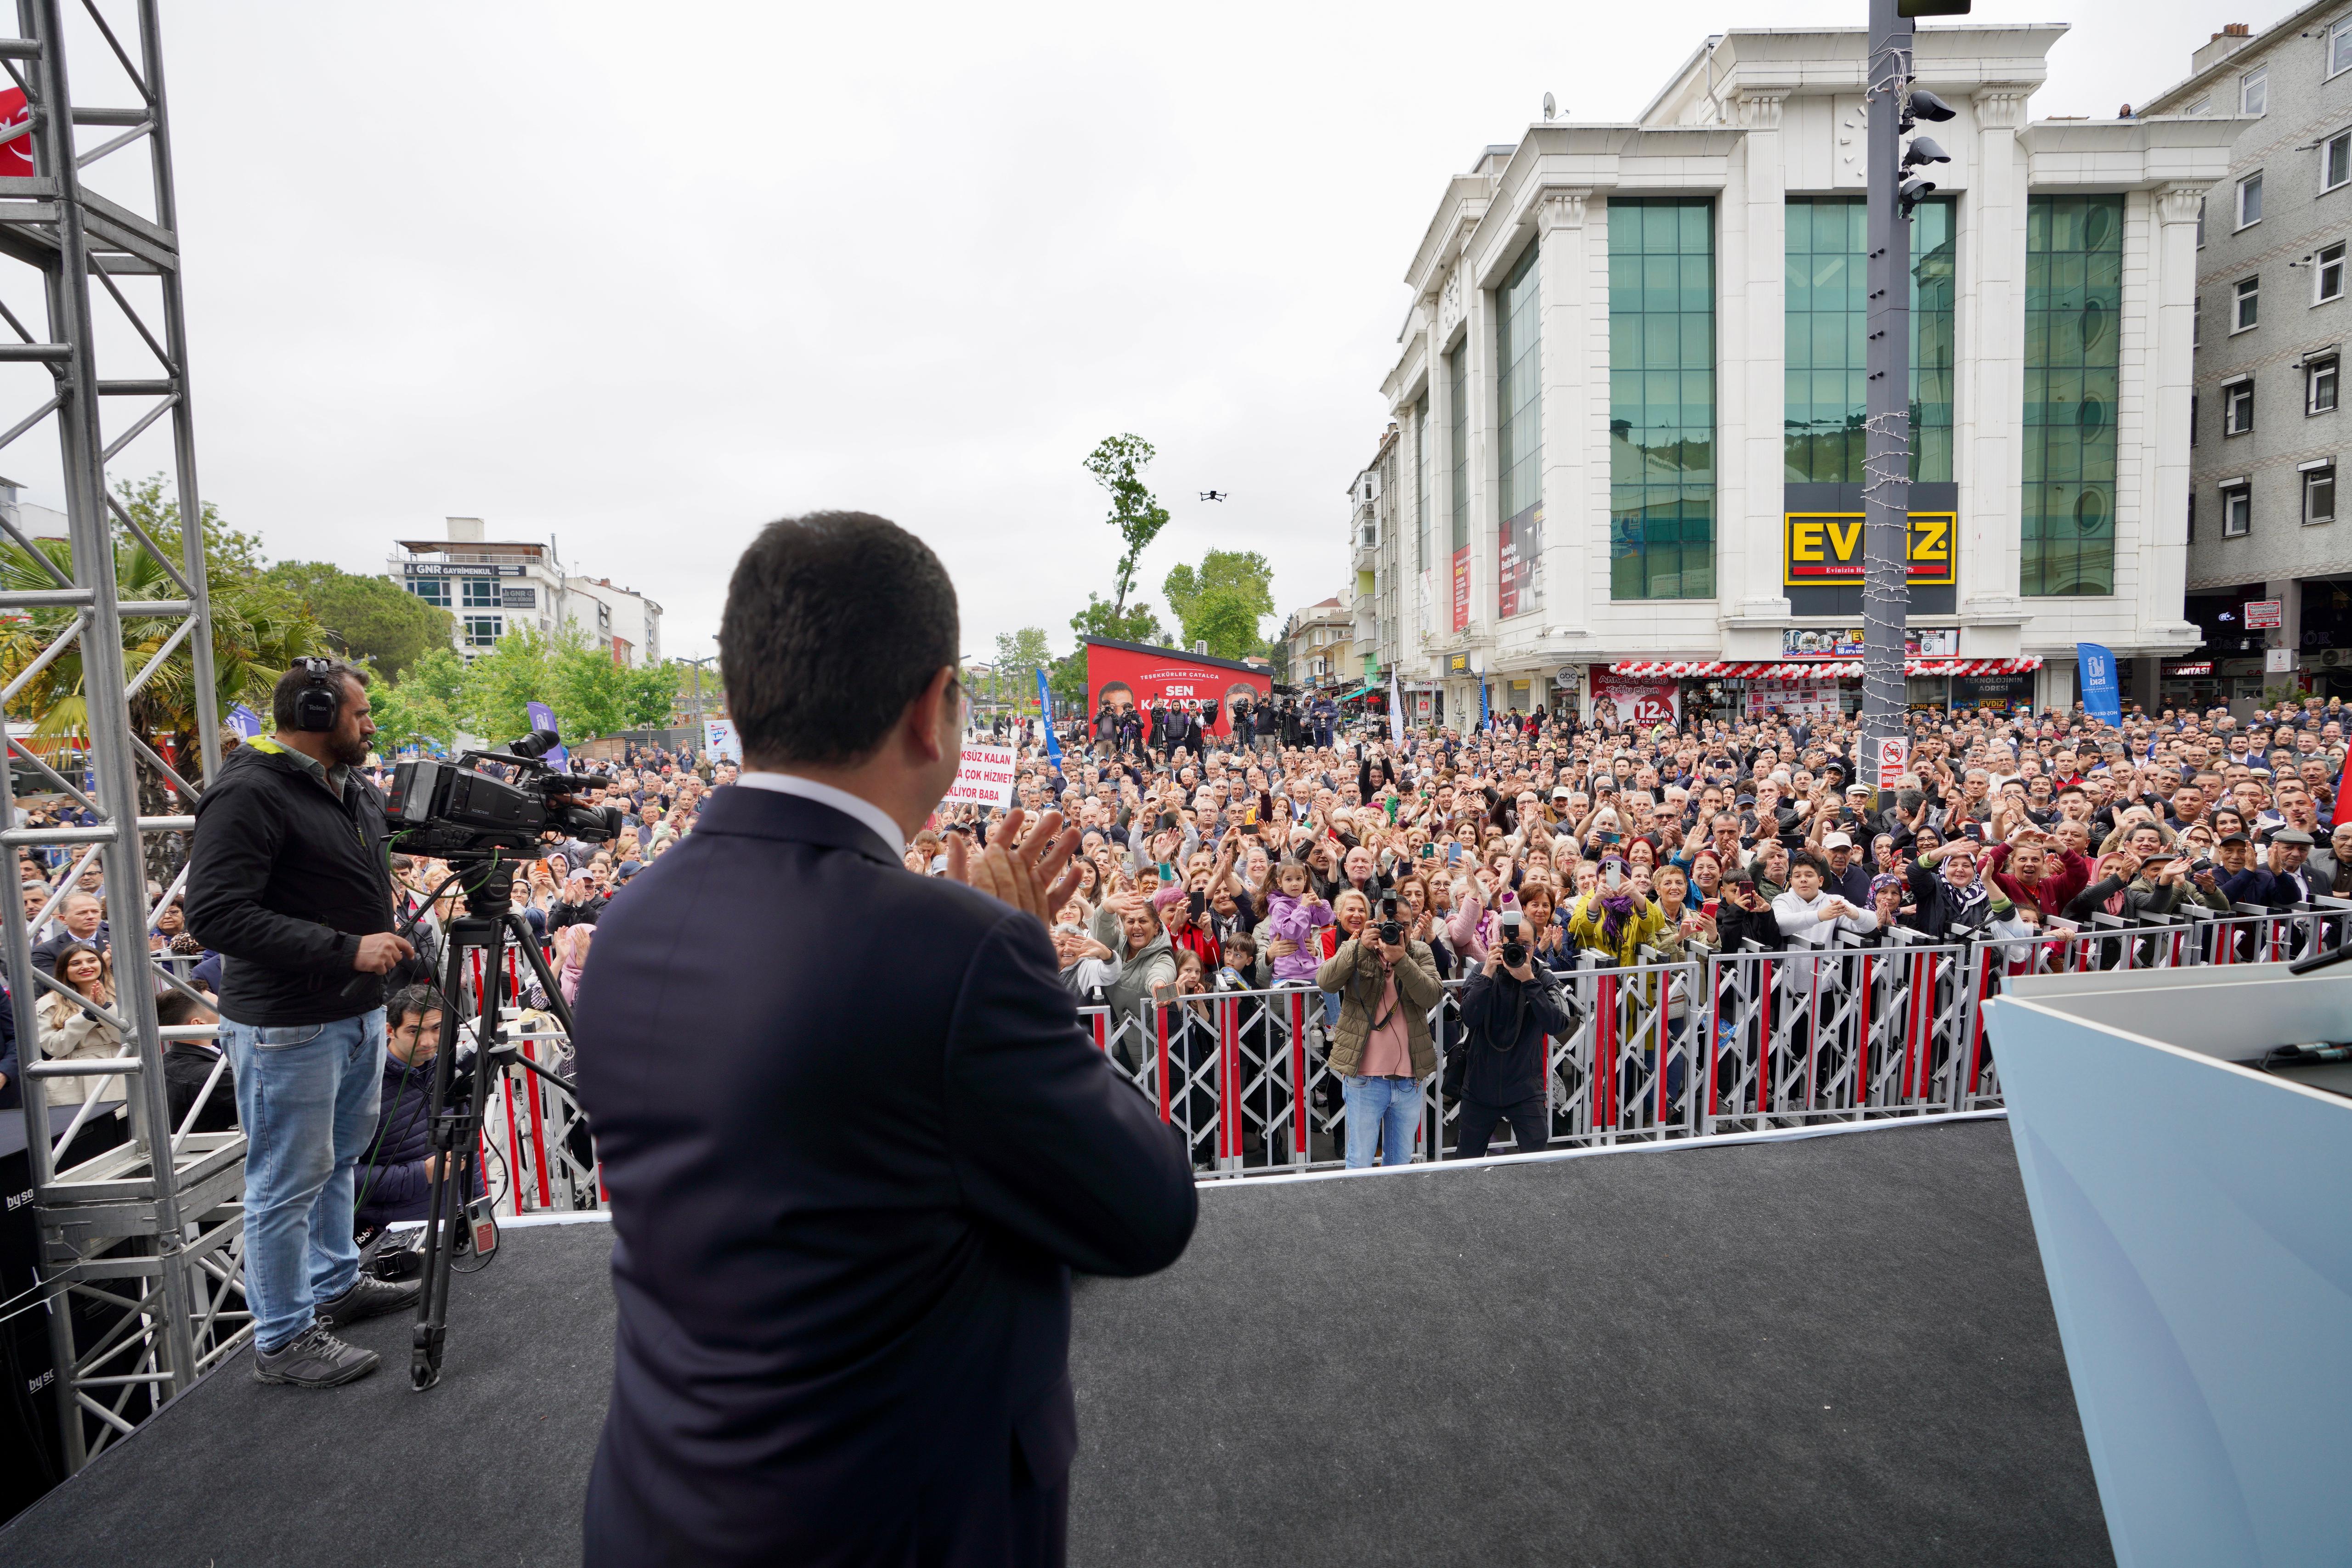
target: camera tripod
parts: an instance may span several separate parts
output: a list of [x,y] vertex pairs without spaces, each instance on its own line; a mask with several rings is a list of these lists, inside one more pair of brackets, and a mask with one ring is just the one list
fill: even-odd
[[[431,1078],[427,1111],[428,1138],[436,1158],[428,1192],[419,1302],[413,1337],[412,1387],[420,1392],[438,1382],[446,1333],[447,1295],[459,1222],[478,1223],[476,1252],[487,1255],[495,1245],[495,1230],[486,1213],[468,1217],[466,1195],[477,1166],[489,1082],[496,1070],[511,1065],[524,1068],[572,1095],[574,1086],[499,1038],[500,992],[509,936],[534,970],[551,1010],[569,1035],[573,1026],[571,1010],[529,927],[512,907],[511,880],[500,874],[511,862],[485,854],[450,859],[464,914],[449,922],[445,936],[440,982],[442,1025]],[[467,953],[483,955],[476,1055],[462,1104],[449,1105]]]

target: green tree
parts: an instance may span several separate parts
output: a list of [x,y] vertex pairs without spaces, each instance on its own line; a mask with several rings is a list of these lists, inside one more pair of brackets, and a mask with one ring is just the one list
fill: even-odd
[[323,561],[281,562],[268,569],[264,577],[300,597],[331,638],[340,641],[348,657],[366,659],[375,672],[396,678],[429,650],[450,648],[455,617],[449,610],[429,603],[386,579],[352,574]]
[[553,705],[556,643],[535,627],[525,625],[509,632],[489,650],[468,661],[457,695],[457,716],[463,730],[498,747],[530,730],[527,704],[537,700]]
[[608,650],[588,643],[574,630],[555,643],[551,657],[549,695],[542,697],[553,710],[567,741],[587,740],[634,728],[663,727],[668,723],[677,685],[677,671],[669,664],[634,666],[615,662]]
[[[182,546],[179,512],[175,499],[165,497],[165,476],[159,472],[142,481],[120,480],[114,492],[121,509],[166,553],[174,570],[180,568]],[[220,520],[216,506],[207,501],[201,509],[208,587],[259,577],[267,565],[258,536],[229,528]],[[137,541],[124,529],[121,536],[137,549]]]
[[1233,660],[1266,653],[1266,643],[1259,634],[1260,619],[1274,612],[1270,565],[1261,553],[1211,549],[1197,570],[1189,564],[1179,564],[1166,577],[1162,587],[1182,627],[1186,646],[1206,642],[1210,654]]
[[1090,592],[1087,607],[1073,617],[1069,624],[1077,635],[1159,645],[1165,645],[1168,637],[1148,603],[1139,602],[1122,611]]
[[1111,613],[1115,620],[1123,615],[1141,553],[1171,519],[1139,475],[1156,456],[1155,449],[1140,437],[1129,434],[1106,438],[1085,460],[1084,466],[1113,497],[1108,521],[1118,529],[1127,548],[1118,561]]
[[1035,708],[1035,671],[1053,663],[1045,631],[1033,627],[998,635],[995,641],[997,692],[1018,711],[1034,712]]
[[397,680],[377,685],[371,692],[373,715],[379,730],[379,748],[387,754],[407,746],[429,741],[446,748],[455,745],[467,669],[465,663],[446,643],[418,656]]

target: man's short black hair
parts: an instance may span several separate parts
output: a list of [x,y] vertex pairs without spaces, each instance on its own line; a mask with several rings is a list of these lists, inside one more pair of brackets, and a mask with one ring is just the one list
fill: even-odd
[[444,1010],[443,1001],[436,987],[425,984],[416,984],[403,988],[393,994],[386,1002],[386,1028],[388,1031],[397,1028],[412,1016],[421,1020],[428,1015]]
[[184,993],[174,990],[165,990],[158,994],[155,1002],[156,1018],[160,1026],[168,1027],[185,1026],[194,1021],[195,1014],[202,1009],[202,1004]]
[[740,557],[730,580],[718,643],[726,692],[745,758],[751,765],[846,763],[870,756],[911,702],[943,667],[959,664],[960,617],[954,588],[939,559],[922,541],[887,519],[856,512],[816,512],[768,524]]
[[[296,701],[298,695],[310,684],[313,678],[301,662],[296,662],[278,681],[273,691],[272,712],[275,727],[281,730],[292,730],[297,724]],[[339,659],[329,659],[330,677],[348,677],[363,687],[371,684],[368,671]],[[337,688],[338,708],[346,696],[338,682]]]

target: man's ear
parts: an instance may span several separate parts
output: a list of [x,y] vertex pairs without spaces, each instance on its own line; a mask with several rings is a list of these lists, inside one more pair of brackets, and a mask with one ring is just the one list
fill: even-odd
[[945,718],[941,706],[949,702],[945,692],[955,673],[952,666],[942,666],[910,703],[901,723],[909,745],[922,762],[938,762],[945,754],[945,747],[940,737]]

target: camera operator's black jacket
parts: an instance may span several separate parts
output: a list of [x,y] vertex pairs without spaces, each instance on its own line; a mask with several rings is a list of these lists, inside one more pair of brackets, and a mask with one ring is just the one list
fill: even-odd
[[332,1022],[362,1014],[383,1004],[383,981],[352,967],[360,936],[394,928],[382,797],[355,769],[349,771],[340,801],[303,768],[303,759],[264,739],[233,751],[198,803],[185,907],[188,930],[225,956],[219,1013],[248,1027]]
[[1465,1040],[1448,1056],[1444,1086],[1448,1092],[1490,1106],[1511,1106],[1546,1092],[1547,1057],[1545,1036],[1567,1037],[1572,1028],[1549,972],[1538,965],[1532,982],[1524,984],[1499,967],[1493,976],[1479,974],[1466,987],[1462,1005]]

